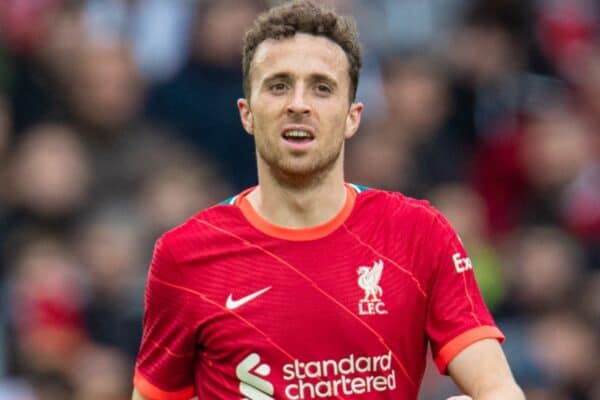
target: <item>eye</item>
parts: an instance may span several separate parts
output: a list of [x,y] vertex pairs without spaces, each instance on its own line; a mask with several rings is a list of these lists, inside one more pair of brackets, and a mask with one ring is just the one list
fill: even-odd
[[274,93],[282,93],[287,89],[287,85],[285,83],[281,82],[278,82],[274,83],[269,86],[269,90]]
[[316,86],[316,92],[322,95],[327,95],[331,93],[332,91],[331,87],[328,85],[324,83],[318,83]]

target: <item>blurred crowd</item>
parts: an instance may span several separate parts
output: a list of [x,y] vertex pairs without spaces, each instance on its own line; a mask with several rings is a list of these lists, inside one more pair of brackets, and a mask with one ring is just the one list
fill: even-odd
[[[270,2],[254,0],[0,0],[0,400],[121,400],[130,398],[133,364],[140,340],[144,284],[154,242],[160,234],[202,209],[256,183],[253,143],[241,128],[234,101],[242,95],[240,59],[241,39],[250,22]],[[504,347],[516,377],[530,400],[600,399],[600,13],[598,2],[587,0],[327,0],[332,7],[357,17],[365,56],[358,97],[365,105],[363,124],[357,136],[348,144],[346,168],[349,181],[427,199],[450,219],[470,253],[486,301],[507,338]],[[458,391],[430,365],[425,376],[421,400],[440,399]]]

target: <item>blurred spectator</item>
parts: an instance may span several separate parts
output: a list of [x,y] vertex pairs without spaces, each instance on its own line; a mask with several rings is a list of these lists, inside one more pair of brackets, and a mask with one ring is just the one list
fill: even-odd
[[110,348],[106,348],[98,346],[90,346],[85,349],[78,355],[78,359],[73,364],[73,371],[75,391],[75,399],[96,400],[129,400],[131,397],[131,386],[129,372],[132,367],[124,355]]
[[385,90],[388,111],[386,123],[390,125],[388,129],[397,129],[396,135],[406,138],[411,144],[418,144],[430,141],[439,131],[449,107],[445,76],[433,60],[425,57],[426,56],[389,57],[383,67]]
[[521,143],[518,155],[524,168],[527,181],[536,191],[543,192],[564,188],[566,184],[573,181],[593,160],[591,134],[588,129],[577,116],[575,110],[563,109],[548,110],[535,118],[527,125]]
[[9,54],[8,55],[7,50],[4,46],[2,40],[0,40],[0,90],[3,92],[7,90],[10,81],[12,77],[11,63],[12,61]]
[[77,231],[77,252],[88,278],[87,299],[84,315],[85,326],[91,338],[97,343],[112,346],[133,356],[137,353],[140,333],[137,328],[141,323],[141,316],[143,292],[143,284],[146,275],[147,255],[150,248],[143,243],[142,227],[138,218],[128,210],[118,206],[110,207],[105,206],[83,221]]
[[78,136],[69,127],[59,124],[43,124],[34,127],[23,135],[12,154],[9,169],[10,202],[14,208],[16,221],[34,221],[58,227],[65,224],[66,220],[73,217],[85,207],[91,175],[88,156]]
[[597,44],[585,60],[578,65],[577,73],[573,78],[576,103],[583,124],[586,124],[588,131],[586,142],[588,159],[586,165],[582,166],[576,178],[567,185],[562,201],[562,217],[568,227],[583,240],[590,243],[590,247],[599,247],[600,235],[600,137],[598,133],[600,129],[600,48]]
[[[349,181],[387,190],[396,190],[410,186],[410,177],[412,162],[411,149],[402,138],[397,138],[376,130],[366,132],[362,128],[352,143],[348,144],[348,152],[345,164]],[[360,168],[365,165],[369,165],[369,168]]]
[[80,268],[73,252],[58,237],[41,234],[34,235],[30,233],[21,237],[20,243],[16,242],[17,249],[12,263],[9,287],[10,322],[14,335],[12,339],[18,362],[16,366],[22,372],[39,372],[53,370],[68,372],[78,350],[85,344],[87,337],[83,322],[83,312],[86,299],[85,276]]
[[524,109],[535,106],[544,108],[556,101],[557,94],[550,96],[550,87],[556,93],[560,92],[554,87],[559,86],[552,78],[555,70],[542,55],[531,31],[535,15],[532,2],[493,0],[489,1],[473,1],[465,11],[463,23],[457,27],[444,52],[451,80],[452,109],[449,117],[450,141],[464,147],[462,154],[468,159],[479,144],[491,140],[504,140],[493,136],[500,136],[518,129],[519,118]]
[[[9,207],[8,200],[9,193],[8,184],[9,177],[7,172],[9,153],[9,145],[12,140],[12,119],[11,110],[6,99],[0,94],[0,238],[3,237],[7,228],[7,217],[10,212],[8,208]],[[0,263],[2,263],[2,258],[0,252]]]
[[541,48],[565,77],[574,77],[580,63],[584,61],[598,34],[598,12],[597,3],[589,0],[553,0],[539,3],[537,22],[537,34],[540,39]]
[[18,52],[27,52],[42,44],[46,37],[45,35],[51,24],[51,16],[59,7],[60,0],[18,1],[20,0],[5,0],[0,5],[0,34],[11,50]]
[[36,371],[27,375],[32,389],[35,394],[35,400],[75,400],[74,393],[74,389],[70,378],[64,372],[53,370],[45,370],[41,371]]
[[[400,2],[392,0],[373,0],[366,2],[359,0],[322,0],[327,5],[333,7],[341,13],[353,15],[357,20],[365,50],[381,55],[416,50],[431,50],[446,42],[448,33],[452,31],[459,22],[464,9],[470,2],[466,0],[405,0]],[[273,0],[269,3],[281,3],[283,0]]]
[[141,83],[139,75],[129,49],[124,42],[115,41],[109,38],[87,40],[80,45],[75,60],[73,73],[70,84],[69,103],[72,115],[85,134],[100,142],[111,141],[116,135],[123,134],[122,130],[127,128],[135,119],[141,106],[142,98]]
[[147,110],[150,118],[171,125],[181,132],[185,139],[199,148],[204,149],[220,163],[219,167],[228,179],[239,189],[255,184],[255,158],[251,137],[244,132],[237,117],[235,102],[238,98],[243,97],[241,77],[241,37],[262,7],[261,1],[256,0],[240,2],[233,0],[207,0],[200,4],[193,26],[190,58],[181,71],[171,80],[153,89],[148,99]]
[[555,312],[541,318],[536,321],[531,332],[531,343],[534,356],[537,360],[541,369],[555,382],[559,388],[568,392],[571,398],[590,398],[600,372],[600,350],[596,332],[581,319],[566,310],[565,312]]
[[[508,79],[527,65],[528,47],[530,43],[524,42],[532,37],[527,35],[532,16],[529,3],[512,0],[505,1],[492,0],[490,1],[473,1],[465,12],[463,24],[459,26],[455,34],[454,41],[447,50],[449,50],[450,61],[462,78],[470,80],[478,86],[487,85],[496,85],[502,81]],[[480,56],[485,53],[485,57]]]
[[[390,57],[384,65],[384,84],[386,100],[386,112],[378,119],[372,121],[363,128],[355,143],[349,143],[349,158],[347,165],[350,179],[389,189],[402,189],[406,194],[423,196],[426,188],[435,183],[456,177],[461,164],[454,159],[456,155],[442,133],[448,110],[450,106],[445,77],[432,60],[422,56]],[[372,168],[362,168],[368,163]]]
[[579,298],[578,305],[578,311],[580,311],[580,315],[595,326],[596,331],[600,331],[600,271],[597,270],[590,273],[585,280],[585,282],[582,286],[582,294]]
[[570,81],[573,87],[575,102],[585,121],[589,123],[596,130],[600,125],[600,100],[598,96],[600,93],[600,44],[597,44],[593,47],[589,47],[585,57],[574,66],[574,74],[570,77]]
[[76,61],[69,85],[69,114],[71,120],[81,134],[89,152],[94,173],[91,191],[93,201],[98,204],[115,199],[133,199],[139,185],[146,175],[154,173],[157,160],[163,156],[173,139],[173,133],[151,125],[142,118],[141,111],[144,99],[144,86],[130,50],[125,43],[111,38],[95,38],[85,40],[76,55]]
[[563,202],[569,186],[585,173],[594,162],[592,135],[587,126],[583,124],[576,111],[566,107],[550,107],[525,121],[515,130],[507,129],[482,143],[475,156],[473,168],[474,184],[485,200],[487,205],[489,222],[493,233],[500,234],[512,229],[521,221],[561,223]]
[[58,0],[27,1],[16,1],[10,0],[0,5],[0,10],[4,9],[6,20],[4,36],[10,49],[14,50],[12,64],[12,75],[8,85],[11,103],[13,107],[15,132],[19,133],[32,125],[45,121],[50,118],[60,118],[64,113],[66,99],[64,91],[65,80],[70,74],[75,52],[83,35],[82,16],[78,2]]
[[4,162],[7,156],[8,148],[11,138],[12,122],[12,118],[10,106],[4,96],[0,95],[0,163]]
[[530,316],[549,312],[554,309],[577,305],[577,295],[585,273],[584,255],[579,244],[563,232],[556,228],[546,227],[530,227],[522,231],[506,244],[504,268],[511,289],[505,299],[512,315],[525,315]]
[[164,80],[172,76],[183,63],[188,44],[186,37],[189,33],[190,16],[193,12],[195,0],[135,0],[131,1],[107,0],[85,0],[86,29],[93,38],[110,36],[129,43],[138,65],[145,79],[150,81]]

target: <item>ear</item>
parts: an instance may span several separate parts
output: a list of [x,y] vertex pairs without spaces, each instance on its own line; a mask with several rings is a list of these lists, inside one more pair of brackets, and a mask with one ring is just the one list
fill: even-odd
[[355,134],[359,127],[361,120],[361,114],[364,107],[362,103],[358,102],[359,103],[352,103],[346,117],[346,123],[345,138],[350,139]]
[[252,135],[254,130],[253,123],[253,117],[251,109],[248,101],[243,98],[237,99],[237,105],[240,116],[241,122],[244,129],[248,134]]

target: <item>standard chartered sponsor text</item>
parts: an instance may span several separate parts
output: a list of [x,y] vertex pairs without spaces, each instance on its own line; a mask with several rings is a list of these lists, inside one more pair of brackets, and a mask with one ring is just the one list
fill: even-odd
[[286,397],[292,400],[304,399],[327,398],[331,396],[343,395],[348,396],[374,392],[382,392],[396,389],[396,379],[395,372],[392,368],[392,355],[389,353],[377,356],[356,356],[352,354],[347,357],[337,360],[324,360],[303,362],[296,360],[283,366],[283,379],[289,382],[286,386],[285,391]]

